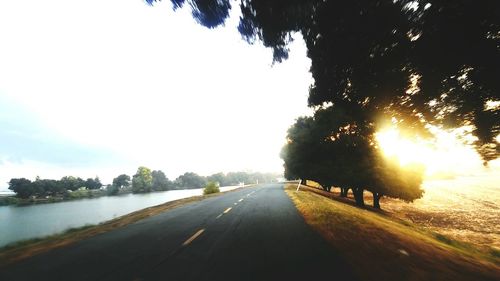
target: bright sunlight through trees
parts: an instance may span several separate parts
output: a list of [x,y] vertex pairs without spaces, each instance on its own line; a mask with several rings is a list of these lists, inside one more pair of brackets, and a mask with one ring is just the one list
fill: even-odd
[[436,128],[429,128],[435,138],[431,139],[427,139],[415,137],[407,137],[395,127],[391,126],[381,130],[375,135],[378,143],[385,156],[398,159],[400,164],[403,166],[414,163],[425,165],[427,177],[444,176],[451,176],[457,174],[462,174],[471,172],[481,168],[482,164],[481,158],[474,149],[463,141],[467,136],[462,135],[464,130],[446,131]]

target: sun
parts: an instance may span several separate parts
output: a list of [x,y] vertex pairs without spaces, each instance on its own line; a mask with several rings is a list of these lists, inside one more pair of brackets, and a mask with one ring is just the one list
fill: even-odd
[[468,174],[482,167],[482,163],[481,159],[475,150],[469,145],[464,144],[463,141],[459,140],[457,131],[448,132],[437,128],[431,128],[430,131],[435,137],[431,139],[417,138],[410,138],[403,136],[397,128],[393,127],[387,127],[376,133],[376,139],[379,146],[385,156],[397,159],[402,166],[410,164],[417,163],[425,166],[426,170],[426,176],[430,177],[440,174],[444,174],[459,175]]

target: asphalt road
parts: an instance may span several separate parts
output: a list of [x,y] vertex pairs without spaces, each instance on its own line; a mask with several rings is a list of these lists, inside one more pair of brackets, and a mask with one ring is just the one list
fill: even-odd
[[311,280],[318,278],[326,278],[330,280],[354,280],[352,268],[344,262],[324,240],[306,224],[283,189],[283,185],[273,184],[245,188],[183,206],[121,228],[28,259],[0,270],[0,281],[19,280],[131,280]]

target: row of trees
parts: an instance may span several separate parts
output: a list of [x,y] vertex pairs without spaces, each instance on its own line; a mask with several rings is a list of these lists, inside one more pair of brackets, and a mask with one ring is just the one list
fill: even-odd
[[[341,196],[346,197],[349,189],[352,189],[357,205],[364,206],[364,190],[372,191],[374,207],[380,208],[379,200],[383,196],[397,198],[407,201],[412,201],[423,196],[423,191],[421,187],[423,171],[423,167],[416,165],[400,166],[397,159],[388,159],[383,156],[371,134],[365,134],[361,128],[352,123],[352,117],[337,108],[318,109],[313,117],[300,117],[288,131],[288,140],[281,153],[285,163],[285,177],[289,179],[307,179],[316,181],[328,192],[333,187],[339,187]],[[342,128],[339,130],[332,130],[332,128]]]
[[205,177],[192,172],[187,172],[179,176],[173,181],[169,180],[163,171],[159,170],[152,170],[146,167],[140,166],[131,179],[129,175],[123,174],[113,179],[113,184],[109,188],[111,194],[117,194],[121,188],[131,186],[134,193],[144,193],[154,191],[162,191],[176,189],[191,189],[202,188],[209,182],[218,183],[219,186],[223,186],[236,185],[240,183],[270,182],[275,181],[279,175],[268,173],[252,173],[242,172],[218,173]]
[[38,197],[51,196],[64,195],[69,191],[74,191],[82,188],[92,190],[100,189],[103,186],[98,177],[85,179],[84,181],[81,177],[66,176],[58,180],[46,179],[42,179],[38,177],[34,181],[24,178],[14,178],[9,181],[9,189],[16,193],[17,197],[25,199],[33,196]]
[[[133,176],[122,174],[113,179],[112,184],[106,187],[108,195],[115,195],[121,192],[145,193],[153,191],[163,191],[175,189],[192,189],[205,187],[208,182],[216,183],[220,186],[236,185],[240,183],[272,182],[276,180],[279,175],[268,173],[254,173],[242,172],[218,173],[205,177],[192,172],[187,172],[179,176],[173,181],[169,180],[163,171],[159,170],[152,170],[146,167],[141,166]],[[40,179],[38,176],[35,181],[24,178],[14,178],[9,181],[9,189],[16,193],[16,197],[23,198],[53,196],[65,196],[71,191],[75,191],[79,189],[94,190],[100,189],[103,185],[98,177],[92,178],[85,180],[79,177],[65,176],[59,180],[45,179]]]

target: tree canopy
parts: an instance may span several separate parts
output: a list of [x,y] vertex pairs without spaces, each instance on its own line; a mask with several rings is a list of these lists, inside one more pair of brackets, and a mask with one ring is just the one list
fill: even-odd
[[102,186],[102,184],[99,178],[99,177],[96,176],[94,179],[90,178],[88,178],[85,182],[85,188],[90,189],[100,189]]
[[159,170],[153,170],[152,173],[152,189],[155,191],[163,191],[167,190],[172,187],[172,182],[168,179],[163,171]]
[[134,193],[141,193],[150,192],[152,189],[152,181],[153,183],[152,173],[150,169],[146,167],[142,166],[140,167],[139,167],[135,175],[133,175],[132,182],[132,189]]
[[182,175],[181,175],[175,180],[175,184],[180,187],[189,188],[201,188],[205,186],[206,184],[206,179],[203,177],[195,173],[191,172],[187,172]]
[[70,176],[66,176],[61,178],[60,182],[63,187],[68,190],[74,191],[80,188],[85,187],[85,182],[82,178],[78,177]]
[[130,184],[130,176],[129,176],[125,174],[122,174],[114,178],[112,183],[114,187],[115,186],[119,188],[126,187],[128,187]]
[[[500,82],[497,78],[500,74],[500,2],[495,0],[474,1],[470,0],[381,0],[377,1],[363,0],[356,1],[290,0],[286,1],[242,0],[239,6],[241,14],[238,30],[249,43],[259,40],[273,51],[274,61],[279,62],[288,57],[288,44],[293,40],[292,34],[298,32],[304,38],[307,48],[307,55],[311,60],[311,72],[315,82],[310,86],[309,105],[315,107],[335,106],[347,112],[355,121],[358,127],[367,126],[366,134],[373,133],[379,121],[385,119],[394,120],[404,129],[424,135],[429,134],[426,128],[430,125],[446,128],[466,127],[468,132],[477,137],[472,143],[485,162],[497,158],[500,150],[497,140],[500,130]],[[175,9],[188,4],[196,21],[209,28],[218,27],[228,18],[231,5],[229,0],[171,0]],[[151,4],[156,0],[147,0]]]
[[17,196],[21,198],[27,198],[32,195],[33,191],[33,187],[31,181],[25,178],[14,178],[16,179],[11,179],[9,182],[9,189],[16,193]]

